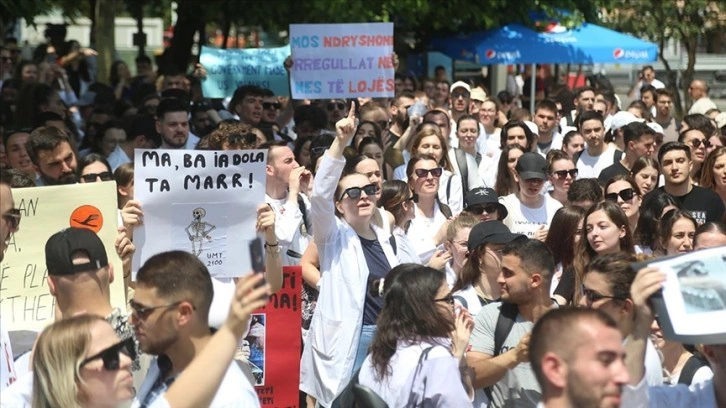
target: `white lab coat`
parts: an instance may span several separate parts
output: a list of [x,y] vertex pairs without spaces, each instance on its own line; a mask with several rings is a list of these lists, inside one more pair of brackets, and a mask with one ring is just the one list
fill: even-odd
[[[335,159],[325,154],[314,181],[311,203],[311,216],[314,232],[314,238],[318,248],[321,275],[319,296],[302,356],[300,390],[316,398],[321,405],[328,407],[350,380],[361,331],[367,281],[369,272],[359,237],[351,226],[334,214],[334,195],[345,161]],[[389,234],[372,225],[391,267],[395,267],[398,262],[389,241]]]

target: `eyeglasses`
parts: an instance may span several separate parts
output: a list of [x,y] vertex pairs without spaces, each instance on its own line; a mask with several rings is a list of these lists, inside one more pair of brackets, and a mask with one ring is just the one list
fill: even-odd
[[257,136],[253,133],[249,132],[241,134],[238,133],[229,135],[227,139],[229,143],[234,145],[239,144],[256,144]]
[[314,155],[322,155],[326,150],[330,148],[329,144],[328,146],[320,146],[312,148],[311,149],[311,154]]
[[627,188],[616,193],[610,193],[605,195],[605,200],[610,201],[617,202],[618,196],[624,201],[628,201],[632,199],[635,195],[635,190],[631,188]]
[[155,306],[151,307],[144,307],[137,303],[133,301],[129,301],[129,305],[132,310],[132,314],[136,316],[139,320],[146,320],[150,315],[154,311],[158,309],[169,308],[175,307],[182,303],[181,301],[176,302],[164,305]]
[[578,169],[572,169],[570,170],[564,170],[554,171],[553,174],[557,176],[558,179],[563,179],[567,177],[568,174],[572,179],[575,179],[578,175]]
[[14,208],[7,211],[6,213],[2,214],[2,218],[9,226],[11,230],[16,230],[19,226],[21,219],[21,214],[20,209]]
[[452,295],[451,294],[439,299],[434,299],[434,302],[445,302],[451,306],[453,307],[455,301]]
[[368,196],[372,196],[376,194],[379,190],[378,185],[374,184],[370,184],[362,187],[351,187],[345,190],[341,195],[339,201],[343,199],[347,195],[351,199],[355,200],[361,197],[363,191]]
[[442,175],[443,171],[443,169],[439,167],[440,168],[428,169],[418,169],[414,170],[415,175],[420,178],[425,178],[430,173],[432,177],[437,178],[438,178]]
[[613,296],[603,295],[592,290],[588,289],[583,286],[582,289],[582,293],[585,299],[588,306],[592,306],[592,304],[600,300],[604,299],[623,300],[627,298],[620,296]]
[[107,171],[99,173],[91,173],[83,175],[81,177],[84,181],[88,183],[94,182],[98,179],[96,178],[101,178],[102,181],[108,181],[112,180],[112,173]]
[[346,104],[342,102],[331,102],[327,104],[326,109],[329,111],[337,110],[341,111],[346,109]]
[[262,105],[264,110],[276,110],[281,108],[281,104],[278,102],[264,102]]
[[467,212],[468,212],[475,215],[480,215],[486,212],[487,214],[491,214],[498,210],[499,206],[495,204],[492,204],[488,205],[477,205],[471,206],[467,208]]
[[712,145],[709,140],[705,139],[701,140],[702,139],[693,139],[691,140],[692,146],[695,150],[696,149],[700,148],[701,144],[703,144],[704,148],[708,149],[712,147]]
[[97,354],[82,361],[80,367],[82,367],[95,360],[100,358],[103,362],[103,368],[107,371],[117,371],[120,367],[120,353],[127,355],[131,360],[135,360],[137,354],[135,342],[132,336],[103,350]]

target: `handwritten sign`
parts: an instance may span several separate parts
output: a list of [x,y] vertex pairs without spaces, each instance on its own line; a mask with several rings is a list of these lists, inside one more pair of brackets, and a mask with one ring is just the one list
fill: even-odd
[[271,296],[267,305],[253,314],[249,335],[244,339],[250,348],[249,361],[255,381],[255,387],[262,407],[299,407],[299,377],[301,321],[301,270],[299,266],[283,268],[283,284],[281,290]]
[[271,90],[278,96],[289,96],[288,81],[288,75],[283,65],[285,60],[290,54],[290,46],[277,48],[263,49],[220,49],[203,46],[199,61],[205,68],[207,72],[207,77],[202,83],[202,90],[205,97],[212,98],[221,98],[232,96],[234,92],[239,86],[248,85],[254,85]]
[[[115,251],[114,245],[118,228],[116,182],[101,182],[61,186],[14,189],[13,194],[16,208],[20,209],[22,217],[19,231],[11,238],[3,262],[0,266],[0,307],[3,325],[10,331],[23,330],[39,331],[54,320],[55,298],[50,295],[47,282],[48,276],[45,260],[45,244],[50,236],[61,230],[71,226],[84,227],[95,231],[104,243],[109,261],[114,269],[116,278],[111,285],[111,304],[125,311],[126,305],[121,261]],[[78,217],[84,214],[96,214],[91,218]]]
[[255,239],[256,207],[264,202],[266,174],[265,173],[267,150],[209,151],[161,150],[148,150],[136,149],[135,154],[135,199],[141,202],[144,213],[143,225],[134,231],[134,242],[137,248],[132,265],[134,274],[147,259],[158,253],[171,250],[184,250],[197,256],[208,268],[213,277],[231,277],[244,275],[251,270],[249,251],[250,240]]
[[291,86],[293,98],[299,99],[353,98],[358,97],[392,97],[394,93],[394,66],[391,58],[393,51],[393,23],[363,23],[361,24],[342,24],[290,25],[290,35],[291,53],[294,63],[291,72]]

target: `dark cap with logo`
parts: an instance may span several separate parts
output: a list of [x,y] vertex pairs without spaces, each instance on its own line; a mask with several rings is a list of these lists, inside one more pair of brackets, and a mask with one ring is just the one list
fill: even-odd
[[478,187],[469,191],[466,195],[466,199],[467,209],[473,206],[479,205],[496,204],[498,207],[498,211],[499,219],[503,219],[507,217],[508,211],[504,205],[500,203],[497,195],[494,189],[486,187]]
[[544,157],[537,153],[532,152],[528,152],[520,156],[518,160],[515,168],[521,179],[525,180],[536,179],[547,180],[546,171],[547,163]]
[[[108,265],[108,260],[105,248],[101,240],[96,233],[88,229],[71,227],[63,230],[50,237],[46,243],[45,250],[46,264],[49,275],[61,276],[64,275],[70,275],[82,272],[95,271]],[[73,263],[73,256],[77,251],[86,254],[90,261],[78,265]]]
[[479,223],[472,228],[469,235],[468,244],[468,249],[471,251],[486,243],[506,244],[517,239],[527,239],[525,235],[512,233],[501,221],[490,220]]

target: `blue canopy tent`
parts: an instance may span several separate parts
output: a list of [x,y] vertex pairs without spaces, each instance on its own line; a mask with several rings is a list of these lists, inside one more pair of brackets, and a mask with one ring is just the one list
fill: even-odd
[[585,23],[576,29],[568,30],[558,25],[545,32],[538,32],[519,24],[512,24],[499,28],[467,35],[436,39],[431,42],[432,48],[441,52],[456,60],[462,60],[484,65],[495,64],[582,64],[605,63],[638,64],[657,60],[658,50],[657,45],[593,24]]

